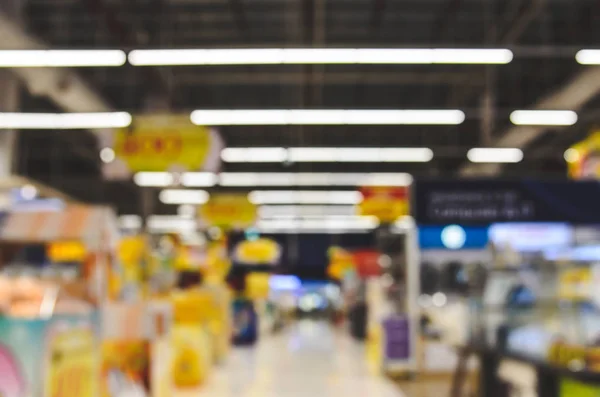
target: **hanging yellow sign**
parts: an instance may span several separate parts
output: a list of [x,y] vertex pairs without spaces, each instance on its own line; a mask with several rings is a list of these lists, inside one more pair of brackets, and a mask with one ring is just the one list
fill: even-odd
[[593,133],[586,139],[574,145],[565,152],[565,159],[567,162],[569,176],[574,179],[596,179],[600,178],[600,131]]
[[409,211],[409,199],[407,187],[365,187],[360,190],[363,196],[363,201],[358,205],[359,215],[366,216],[374,216],[383,222],[392,222],[403,216],[408,215]]
[[255,205],[249,202],[246,195],[236,194],[219,194],[211,196],[208,202],[199,208],[199,215],[202,221],[211,226],[217,226],[225,228],[238,227],[242,228],[253,225],[256,219],[257,213],[257,209]]
[[193,125],[187,115],[144,115],[135,117],[132,126],[117,130],[113,138],[112,145],[115,155],[114,160],[105,165],[105,175],[110,176],[117,176],[143,171],[154,171],[158,172],[171,171],[177,172],[186,171],[209,170],[213,171],[217,170],[220,163],[220,152],[223,146],[222,141],[216,130],[207,127]]
[[277,265],[282,253],[282,248],[276,241],[266,238],[261,238],[251,241],[246,239],[235,246],[233,255],[234,259],[237,263],[251,265]]

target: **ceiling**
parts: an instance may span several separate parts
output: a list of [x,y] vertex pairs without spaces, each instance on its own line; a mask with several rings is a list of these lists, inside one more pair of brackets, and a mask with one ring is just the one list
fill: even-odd
[[[460,126],[236,126],[219,128],[227,145],[243,147],[287,146],[430,147],[435,153],[434,161],[427,163],[224,164],[226,171],[315,172],[409,172],[417,176],[454,177],[465,163],[467,149],[491,144],[511,126],[508,117],[513,109],[526,108],[557,89],[585,69],[574,61],[575,51],[600,45],[600,2],[596,0],[156,0],[24,0],[22,20],[26,30],[53,48],[216,48],[263,47],[509,47],[516,56],[511,64],[498,66],[444,65],[219,66],[88,68],[76,71],[115,109],[139,113],[157,109],[183,113],[193,109],[244,108],[458,108],[464,110],[468,119]],[[82,200],[115,204],[121,213],[140,213],[141,191],[130,182],[102,182],[97,144],[91,133],[22,131],[18,171],[59,188]],[[548,129],[526,146],[524,162],[502,167],[503,176],[565,176],[563,150],[589,132],[598,117],[598,97],[579,110],[579,123],[566,129]],[[32,96],[23,88],[21,111],[59,110],[48,99]],[[484,120],[482,102],[489,97],[493,116]],[[155,212],[172,213],[175,209],[159,204],[153,196]]]

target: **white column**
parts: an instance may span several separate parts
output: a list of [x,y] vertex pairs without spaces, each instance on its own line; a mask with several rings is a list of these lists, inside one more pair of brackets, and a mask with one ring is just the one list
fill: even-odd
[[[19,83],[15,75],[8,70],[4,69],[0,69],[0,112],[14,112],[19,110]],[[15,131],[9,130],[0,130],[0,179],[9,176],[14,172],[16,135]],[[20,13],[22,2],[19,0],[5,0],[0,3],[0,10],[8,15],[13,20],[18,20],[20,17]]]

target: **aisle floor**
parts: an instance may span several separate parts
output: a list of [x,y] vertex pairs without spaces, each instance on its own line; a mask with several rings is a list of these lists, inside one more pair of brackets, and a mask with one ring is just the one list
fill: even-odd
[[403,397],[440,396],[439,390],[413,392],[415,385],[410,385],[407,394],[402,392],[400,386],[377,374],[368,367],[364,347],[351,339],[342,331],[335,330],[323,322],[301,321],[280,334],[265,336],[255,347],[234,349],[225,363],[214,372],[203,391],[193,397],[215,396],[226,397],[298,397],[317,396],[321,397],[336,396]]

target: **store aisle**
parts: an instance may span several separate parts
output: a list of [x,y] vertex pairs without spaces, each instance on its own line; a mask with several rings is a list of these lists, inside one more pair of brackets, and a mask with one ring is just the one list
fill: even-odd
[[299,397],[316,396],[323,397],[334,396],[405,397],[397,385],[370,372],[366,362],[364,348],[339,331],[335,331],[324,322],[301,321],[280,335],[274,336],[267,336],[254,348],[235,348],[225,364],[216,370],[201,394],[194,396],[247,397]]

